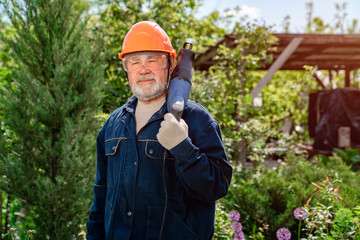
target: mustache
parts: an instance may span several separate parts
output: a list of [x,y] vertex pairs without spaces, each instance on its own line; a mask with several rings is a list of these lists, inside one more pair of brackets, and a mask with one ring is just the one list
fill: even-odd
[[150,79],[154,79],[157,83],[158,81],[157,75],[156,77],[154,74],[146,74],[144,75],[140,75],[137,77],[136,77],[135,81],[136,83],[142,80]]

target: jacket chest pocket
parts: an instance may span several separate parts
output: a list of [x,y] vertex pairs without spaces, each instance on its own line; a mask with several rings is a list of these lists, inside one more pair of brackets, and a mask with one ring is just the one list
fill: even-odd
[[[146,192],[159,193],[164,193],[163,184],[163,162],[165,150],[157,140],[140,140],[139,148],[139,152],[142,157],[139,165],[139,169],[138,184],[141,189]],[[165,175],[164,177],[166,181],[168,186],[171,186],[172,190],[167,192],[171,195],[173,195],[172,193],[180,183],[177,176],[175,171],[174,160],[171,156],[166,156],[166,160]]]
[[124,169],[124,157],[126,150],[127,145],[126,138],[121,137],[119,138],[115,138],[109,139],[105,141],[105,153],[108,158],[107,180],[107,188],[112,189],[118,185],[121,180],[120,177],[121,176]]

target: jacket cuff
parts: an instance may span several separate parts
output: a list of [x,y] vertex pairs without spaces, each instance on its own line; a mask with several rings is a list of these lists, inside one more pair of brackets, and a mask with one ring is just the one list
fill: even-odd
[[198,149],[197,147],[193,145],[190,138],[188,137],[187,137],[180,143],[174,147],[169,150],[169,151],[172,155],[177,161],[183,161],[187,159],[192,153]]

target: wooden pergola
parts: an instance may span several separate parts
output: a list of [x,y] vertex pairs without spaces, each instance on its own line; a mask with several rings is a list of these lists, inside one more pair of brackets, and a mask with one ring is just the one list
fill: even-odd
[[[251,92],[252,97],[256,97],[271,79],[278,70],[304,70],[304,65],[316,66],[320,70],[328,70],[331,78],[331,71],[345,70],[345,87],[351,87],[351,80],[350,71],[360,68],[360,34],[287,34],[281,33],[272,35],[278,38],[277,49],[273,54],[274,62],[258,70],[267,70],[266,75],[260,80],[258,84]],[[220,41],[203,52],[198,53],[194,63],[194,68],[198,70],[206,70],[216,62],[214,58],[217,54],[217,49],[222,43],[229,47],[234,47],[235,43],[235,37],[229,34],[224,36]],[[325,89],[325,87],[321,80],[315,74],[315,77],[321,87]]]

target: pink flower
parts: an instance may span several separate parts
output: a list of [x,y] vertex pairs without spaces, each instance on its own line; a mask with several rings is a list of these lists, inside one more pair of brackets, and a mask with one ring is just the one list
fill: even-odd
[[242,231],[239,233],[235,233],[233,236],[233,240],[245,240],[244,234]]
[[239,221],[240,217],[240,213],[238,211],[234,210],[230,211],[228,215],[229,219],[229,220],[234,222],[235,221]]
[[290,240],[291,236],[291,235],[290,231],[286,228],[280,228],[277,232],[277,239],[280,240]]
[[242,231],[242,224],[239,222],[234,222],[231,226],[232,230],[236,233],[238,233]]
[[296,208],[294,211],[294,217],[298,220],[305,220],[308,215],[308,210],[307,212],[306,208],[302,207],[298,207],[300,208]]

